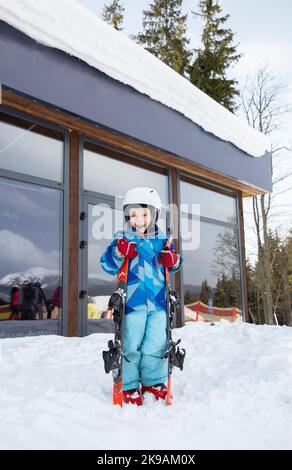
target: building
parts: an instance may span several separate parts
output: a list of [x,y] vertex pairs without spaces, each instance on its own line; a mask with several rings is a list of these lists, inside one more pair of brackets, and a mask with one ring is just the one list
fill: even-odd
[[[83,335],[108,328],[108,320],[99,318],[105,309],[108,296],[115,288],[115,281],[100,270],[99,257],[111,237],[112,229],[106,240],[100,237],[100,220],[105,218],[107,227],[122,220],[118,199],[128,188],[138,185],[151,186],[158,190],[164,204],[161,225],[181,234],[175,241],[177,250],[184,254],[184,266],[174,280],[181,299],[180,309],[177,313],[177,327],[184,324],[184,307],[200,299],[212,307],[239,308],[246,321],[248,316],[244,248],[242,198],[271,191],[271,158],[265,138],[146,51],[72,0],[40,1],[0,0],[0,76],[2,96],[0,108],[0,321],[0,336],[43,334]],[[180,209],[177,215],[166,210],[169,203],[176,203]],[[200,215],[192,208],[192,204],[200,204]],[[188,235],[195,235],[195,243],[188,244]]]

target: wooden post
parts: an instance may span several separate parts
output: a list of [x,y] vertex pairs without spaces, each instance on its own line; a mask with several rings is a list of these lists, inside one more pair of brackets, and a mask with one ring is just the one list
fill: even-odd
[[78,333],[78,230],[79,220],[78,197],[79,192],[78,188],[79,182],[79,134],[75,131],[71,131],[70,136],[70,154],[69,177],[69,281],[68,304],[68,332],[69,336],[76,336]]
[[240,250],[241,255],[242,273],[242,280],[241,284],[242,294],[242,302],[243,320],[246,322],[250,322],[249,309],[248,301],[247,280],[246,262],[245,253],[245,247],[244,226],[243,211],[242,196],[242,192],[238,190],[238,197],[239,219],[239,228]]

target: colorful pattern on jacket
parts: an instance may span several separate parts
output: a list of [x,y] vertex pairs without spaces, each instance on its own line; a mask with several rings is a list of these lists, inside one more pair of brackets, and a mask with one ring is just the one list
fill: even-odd
[[[152,311],[166,310],[165,270],[165,269],[158,261],[160,252],[167,242],[167,236],[155,225],[155,233],[143,238],[135,230],[129,230],[124,232],[120,231],[115,234],[113,240],[100,258],[100,262],[102,267],[105,272],[116,276],[124,260],[119,258],[115,254],[115,248],[117,245],[117,239],[123,237],[129,241],[134,241],[137,245],[138,256],[130,260],[128,277],[126,307],[126,314],[137,311],[147,310]],[[182,255],[179,258],[179,264],[176,269],[172,268],[168,272],[173,273],[178,271],[182,263]],[[172,241],[171,248],[174,251],[174,245]]]

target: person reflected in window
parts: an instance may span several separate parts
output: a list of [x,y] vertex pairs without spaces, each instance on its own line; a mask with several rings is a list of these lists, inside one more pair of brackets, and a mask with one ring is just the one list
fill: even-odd
[[20,319],[21,315],[20,304],[20,288],[15,286],[13,286],[11,290],[11,315],[11,320],[16,320]]
[[52,301],[52,307],[51,318],[55,320],[59,319],[61,318],[62,306],[62,295],[61,286],[58,286],[55,290],[53,294]]

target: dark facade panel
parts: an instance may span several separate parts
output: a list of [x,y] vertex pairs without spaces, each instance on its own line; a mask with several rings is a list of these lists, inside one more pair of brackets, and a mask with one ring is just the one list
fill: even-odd
[[110,78],[82,61],[53,48],[43,46],[0,20],[0,81],[4,85],[60,108],[160,148],[220,173],[234,178],[267,191],[271,191],[271,158],[269,154],[259,158],[253,158],[231,144],[208,133],[179,113],[153,100],[130,87]]

